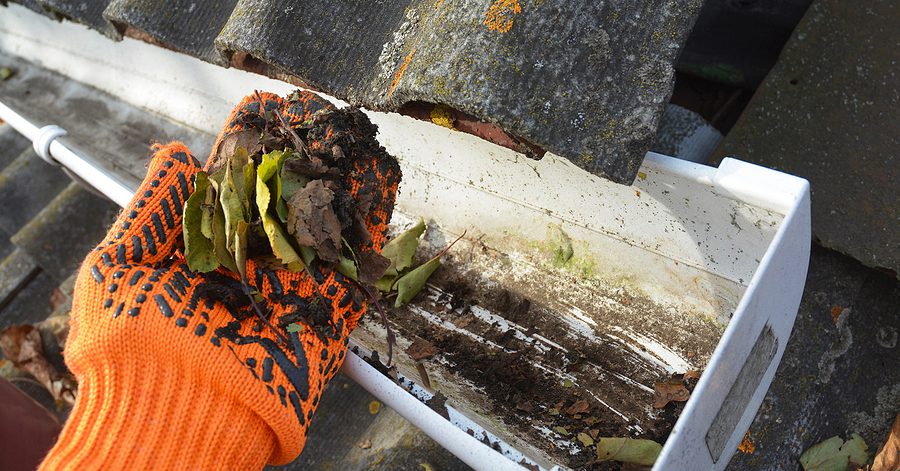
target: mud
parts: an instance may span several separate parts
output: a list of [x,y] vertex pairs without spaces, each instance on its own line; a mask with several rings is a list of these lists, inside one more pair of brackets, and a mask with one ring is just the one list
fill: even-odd
[[[410,307],[393,311],[389,319],[401,346],[429,343],[438,351],[422,362],[435,389],[447,396],[449,404],[484,423],[485,427],[525,453],[536,452],[550,461],[576,469],[618,469],[614,464],[594,462],[596,451],[575,439],[582,432],[594,437],[621,436],[652,439],[664,444],[685,403],[671,403],[661,410],[653,408],[653,384],[692,369],[702,370],[721,335],[722,326],[644,300],[641,296],[548,265],[534,252],[511,250],[505,254],[476,243],[467,243],[454,250],[447,262],[433,277],[429,287]],[[369,348],[384,349],[383,334],[371,316],[356,339]],[[399,368],[406,377],[417,378],[415,361],[407,355],[398,355]],[[696,379],[686,383],[692,390]]]

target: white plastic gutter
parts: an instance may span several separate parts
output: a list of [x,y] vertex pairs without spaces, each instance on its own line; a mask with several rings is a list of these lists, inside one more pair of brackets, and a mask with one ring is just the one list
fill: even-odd
[[[348,351],[341,371],[462,461],[476,470],[495,471],[525,469],[508,458],[457,427],[378,371],[352,351]],[[37,154],[50,164],[64,167],[123,208],[131,201],[134,191],[120,181],[109,175],[95,164],[93,160],[77,154],[57,139],[67,133],[56,124],[39,127],[0,101],[0,118],[31,141]],[[515,457],[522,457],[521,453],[514,453]]]

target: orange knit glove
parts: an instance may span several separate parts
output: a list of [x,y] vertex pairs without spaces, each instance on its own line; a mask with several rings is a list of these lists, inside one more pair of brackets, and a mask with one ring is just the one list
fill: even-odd
[[[80,395],[59,440],[41,466],[45,469],[261,469],[266,463],[283,464],[291,461],[303,450],[307,429],[325,386],[342,365],[349,335],[367,308],[365,295],[349,280],[329,268],[311,267],[318,284],[303,274],[261,266],[252,260],[247,263],[247,282],[265,297],[258,303],[269,325],[259,320],[235,275],[221,270],[204,274],[190,272],[182,256],[182,207],[193,189],[194,176],[201,166],[183,144],[157,145],[146,179],[101,244],[89,254],[81,268],[76,283],[66,361],[80,383]],[[342,175],[353,199],[370,208],[364,219],[373,239],[362,250],[381,250],[401,174],[396,162],[382,150],[351,145],[352,151],[345,156],[354,164]],[[304,122],[314,112],[332,105],[304,92],[288,102],[270,94],[262,94],[267,109],[278,110],[291,126]],[[222,135],[263,124],[255,97],[246,97],[231,114]],[[310,131],[312,152],[339,133],[360,133],[358,129],[334,129],[330,124],[324,129]],[[312,301],[316,283],[331,312]],[[287,324],[302,324],[302,332],[286,332]]]

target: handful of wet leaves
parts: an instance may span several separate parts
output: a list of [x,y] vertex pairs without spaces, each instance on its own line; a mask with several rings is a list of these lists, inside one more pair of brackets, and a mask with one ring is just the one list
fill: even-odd
[[[365,223],[369,210],[381,199],[370,193],[353,195],[357,159],[371,158],[373,152],[383,152],[375,139],[375,127],[359,109],[321,109],[301,123],[292,122],[290,126],[276,110],[268,109],[257,93],[264,120],[259,126],[230,133],[218,143],[208,172],[197,173],[194,192],[184,204],[183,232],[186,261],[191,270],[205,272],[223,268],[239,274],[247,288],[246,260],[252,258],[266,265],[309,274],[313,264],[331,265],[338,272],[355,281],[371,296],[379,292],[395,297],[395,307],[407,303],[421,290],[430,275],[440,266],[439,255],[414,268],[413,261],[419,238],[426,229],[423,221],[384,245],[381,256],[374,250],[363,250],[373,242]],[[288,101],[299,99],[296,94],[288,97]]]

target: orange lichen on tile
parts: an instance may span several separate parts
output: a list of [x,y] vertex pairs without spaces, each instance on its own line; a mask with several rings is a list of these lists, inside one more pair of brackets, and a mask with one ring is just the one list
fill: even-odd
[[398,85],[404,74],[406,69],[410,63],[417,49],[414,47],[407,56],[404,61],[400,66],[395,74],[392,84],[389,91],[388,98],[391,97],[395,89]]
[[747,431],[741,442],[738,447],[738,451],[742,453],[749,454],[753,454],[755,451],[755,445],[752,441],[750,437],[750,433],[751,432]]
[[513,27],[513,16],[521,13],[522,9],[518,0],[496,0],[488,9],[485,13],[483,24],[493,31],[504,33],[508,32]]

